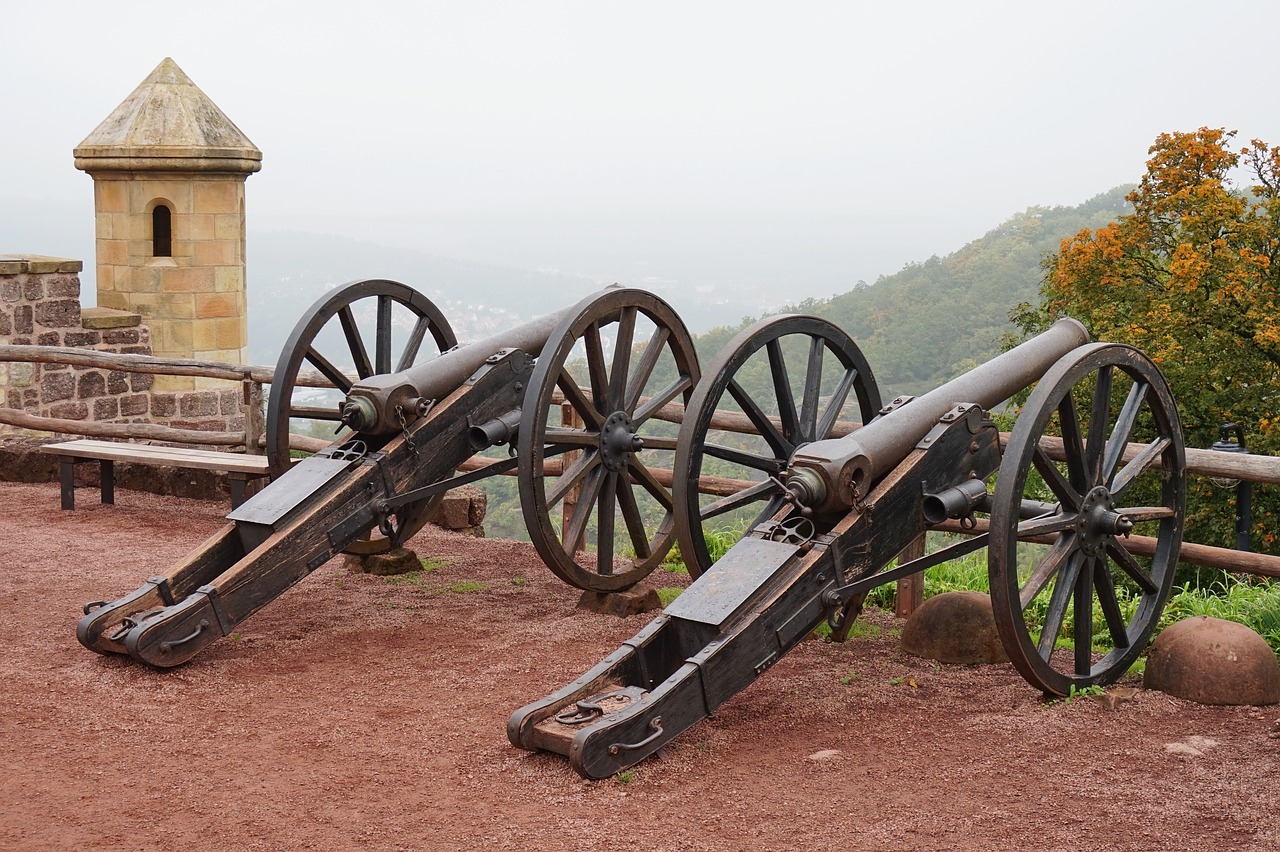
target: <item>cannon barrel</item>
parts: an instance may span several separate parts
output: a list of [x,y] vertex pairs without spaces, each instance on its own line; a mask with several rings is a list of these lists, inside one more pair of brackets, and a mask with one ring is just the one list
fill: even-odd
[[792,456],[788,487],[801,503],[826,512],[850,507],[865,497],[873,484],[900,463],[944,415],[960,403],[972,403],[989,410],[1038,380],[1058,359],[1090,340],[1088,332],[1078,320],[1064,317],[1046,331],[974,369],[905,404],[844,437],[813,442],[802,447]]
[[398,431],[425,412],[428,403],[440,400],[458,388],[496,353],[509,349],[520,349],[536,358],[559,322],[574,306],[548,314],[476,342],[458,346],[433,359],[398,372],[367,377],[352,386],[342,407],[343,422],[355,431],[376,434]]

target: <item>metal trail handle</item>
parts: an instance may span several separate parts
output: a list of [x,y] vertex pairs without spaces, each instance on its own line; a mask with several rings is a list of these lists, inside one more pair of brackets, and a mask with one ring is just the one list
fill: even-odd
[[663,733],[663,729],[661,725],[661,716],[655,716],[649,723],[649,728],[655,732],[641,741],[629,744],[619,743],[610,744],[608,752],[611,756],[615,756],[621,752],[635,750],[643,748],[661,737]]
[[209,627],[209,623],[208,619],[202,619],[192,633],[180,639],[163,641],[159,645],[159,650],[163,653],[167,653],[174,648],[193,640]]

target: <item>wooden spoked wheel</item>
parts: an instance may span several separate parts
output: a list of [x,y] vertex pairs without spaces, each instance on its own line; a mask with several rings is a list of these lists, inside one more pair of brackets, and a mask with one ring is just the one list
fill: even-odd
[[[404,284],[388,280],[374,279],[350,282],[324,295],[304,313],[286,342],[276,366],[269,394],[266,427],[266,451],[273,475],[281,475],[291,464],[290,435],[320,432],[334,438],[340,422],[339,405],[356,380],[396,372],[456,345],[455,334],[438,308],[422,294]],[[435,507],[426,501],[405,507],[397,515],[397,537],[402,540],[418,530]],[[375,531],[370,539],[358,541],[347,550],[353,553],[374,553],[388,550],[389,542]],[[299,376],[304,367],[319,373],[329,385],[323,388],[299,386]]]
[[699,375],[695,349],[683,323],[666,302],[645,291],[618,288],[584,299],[564,316],[539,356],[526,393],[518,439],[520,504],[532,542],[550,569],[563,580],[586,591],[609,592],[628,588],[643,579],[660,563],[673,542],[670,474],[677,427],[656,416],[668,403],[687,403]]
[[881,408],[880,394],[867,360],[851,339],[838,327],[813,316],[783,315],[763,320],[737,334],[711,363],[690,400],[678,438],[675,467],[676,530],[682,558],[695,578],[715,562],[707,540],[714,526],[715,535],[737,537],[751,525],[775,513],[782,505],[782,481],[794,450],[808,443],[847,433],[854,423],[867,423]]
[[1185,511],[1185,461],[1181,426],[1169,388],[1156,366],[1138,351],[1123,345],[1100,343],[1079,347],[1055,364],[1037,384],[1016,423],[1001,463],[990,517],[989,572],[994,611],[1001,638],[1014,665],[1031,684],[1051,694],[1066,695],[1074,688],[1111,683],[1123,675],[1145,648],[1170,592],[1181,544]]

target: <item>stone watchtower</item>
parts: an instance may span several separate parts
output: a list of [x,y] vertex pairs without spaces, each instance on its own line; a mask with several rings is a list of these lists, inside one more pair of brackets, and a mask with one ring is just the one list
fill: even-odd
[[[99,307],[138,313],[151,328],[153,353],[157,356],[244,363],[248,335],[245,287],[245,180],[261,167],[262,153],[168,57],[74,150],[75,166],[91,175],[95,183],[97,300]],[[196,386],[197,379],[164,376],[156,378],[156,389],[178,390]]]

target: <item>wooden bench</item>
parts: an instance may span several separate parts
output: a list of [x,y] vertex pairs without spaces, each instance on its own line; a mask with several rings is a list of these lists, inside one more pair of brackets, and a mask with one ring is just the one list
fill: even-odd
[[43,445],[40,450],[59,457],[62,510],[74,510],[74,472],[76,464],[97,461],[100,465],[101,503],[114,504],[114,461],[217,471],[224,471],[228,474],[233,508],[244,502],[247,481],[270,476],[267,457],[263,455],[250,455],[208,450],[165,447],[88,439],[79,439]]

